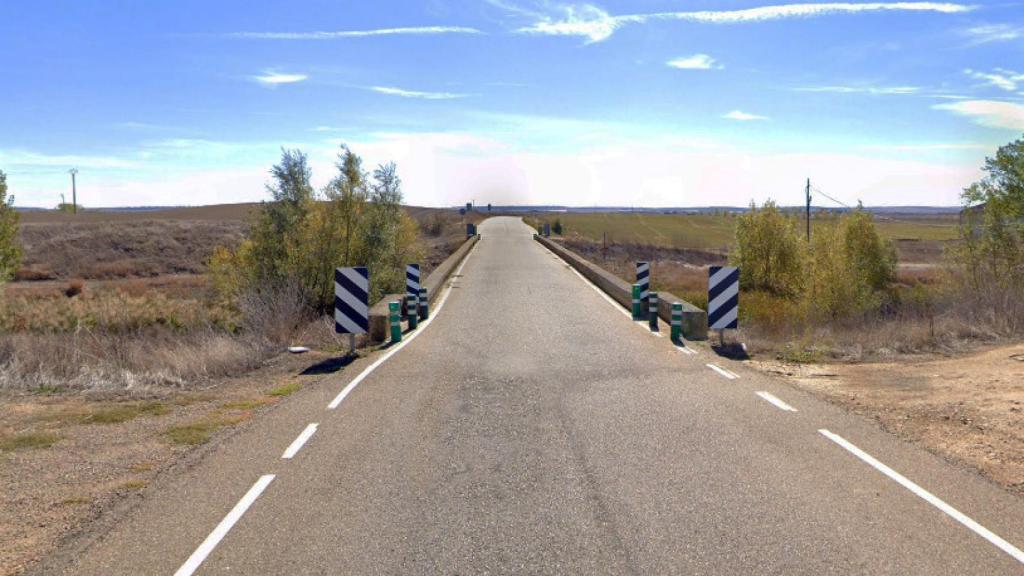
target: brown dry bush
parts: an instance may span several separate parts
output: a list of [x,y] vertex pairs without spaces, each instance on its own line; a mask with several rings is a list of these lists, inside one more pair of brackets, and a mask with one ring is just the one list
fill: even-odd
[[81,331],[69,334],[0,334],[0,388],[27,390],[39,389],[77,391],[124,391],[151,392],[162,388],[187,389],[213,378],[222,377],[258,367],[276,348],[261,338],[239,338],[215,329],[195,330],[184,333],[163,328],[152,328],[120,333]]

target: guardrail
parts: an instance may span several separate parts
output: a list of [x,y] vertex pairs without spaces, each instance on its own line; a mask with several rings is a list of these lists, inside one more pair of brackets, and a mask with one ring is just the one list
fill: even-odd
[[[578,254],[541,235],[535,235],[535,239],[569,264],[616,301],[627,309],[631,308],[633,302],[632,285],[624,281],[613,274],[590,262]],[[658,302],[658,316],[671,323],[673,302],[682,304],[682,333],[685,338],[691,340],[706,340],[708,331],[708,317],[705,311],[668,292],[660,291]]]

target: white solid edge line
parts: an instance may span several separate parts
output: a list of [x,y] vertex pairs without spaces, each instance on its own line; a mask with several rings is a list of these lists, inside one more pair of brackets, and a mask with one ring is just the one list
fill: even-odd
[[731,380],[733,379],[737,379],[738,375],[710,363],[709,362],[706,366],[726,378]]
[[757,391],[756,394],[771,404],[783,411],[798,412],[798,410],[767,391]]
[[428,319],[419,324],[417,330],[408,335],[397,345],[365,369],[348,384],[328,405],[329,410],[335,410],[353,389],[378,367],[422,333],[425,329],[440,313],[451,292],[451,288],[456,277],[460,275],[463,268],[475,251],[475,244],[452,275],[444,294],[433,312]]
[[311,423],[305,428],[295,440],[291,443],[283,454],[281,459],[290,459],[294,457],[303,446],[313,435],[317,431],[318,423]]
[[696,351],[684,345],[680,345],[682,346],[677,346],[677,349],[682,352],[689,355],[696,355],[697,353]]
[[191,576],[261,494],[274,479],[276,475],[265,475],[260,477],[244,496],[207,537],[182,566],[175,572],[175,576]]
[[887,466],[837,434],[833,433],[826,429],[819,429],[818,432],[913,493],[977,534],[1021,563],[1024,563],[1024,552],[1014,546],[923,488]]
[[617,302],[609,296],[602,290],[590,281],[567,262],[560,258],[558,259],[563,262],[564,262],[568,265],[570,270],[616,309],[628,318],[632,319],[631,313],[625,309]]

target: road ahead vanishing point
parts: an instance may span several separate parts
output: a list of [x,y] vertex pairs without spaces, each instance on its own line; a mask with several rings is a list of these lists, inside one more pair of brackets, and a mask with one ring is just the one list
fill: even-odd
[[977,476],[881,432],[877,426],[708,352],[684,353],[665,338],[657,338],[531,238],[532,231],[516,218],[491,218],[479,226],[482,237],[429,322],[395,352],[355,363],[315,388],[305,390],[209,451],[197,465],[174,477],[81,549],[43,563],[42,571],[78,574],[417,574],[540,573],[603,574],[1024,574],[1024,508],[1020,500]]

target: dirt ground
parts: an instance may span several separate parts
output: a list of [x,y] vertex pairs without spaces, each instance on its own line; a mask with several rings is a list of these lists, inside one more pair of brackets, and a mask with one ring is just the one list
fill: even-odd
[[170,473],[201,447],[214,442],[300,388],[318,384],[335,366],[331,361],[335,356],[315,351],[306,354],[277,356],[262,368],[241,377],[210,383],[200,388],[172,392],[148,391],[145,395],[85,396],[78,394],[39,395],[0,391],[0,575],[18,574],[55,549],[63,539],[128,499],[143,497],[146,487],[161,474]]
[[897,362],[854,364],[785,364],[774,361],[755,362],[762,369],[782,375],[795,384],[851,411],[876,419],[884,429],[950,460],[976,469],[989,478],[1012,491],[1024,494],[1024,344],[988,348],[968,355],[950,358],[903,359]]

